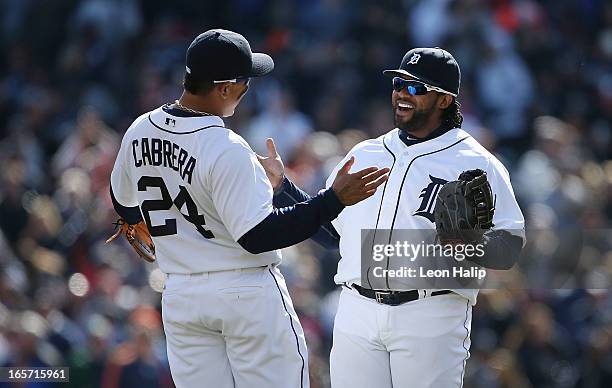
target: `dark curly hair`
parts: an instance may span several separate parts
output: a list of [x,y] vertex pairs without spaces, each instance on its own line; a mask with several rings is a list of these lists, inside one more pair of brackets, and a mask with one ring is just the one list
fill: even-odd
[[442,121],[444,125],[453,128],[460,128],[463,121],[463,117],[460,111],[460,104],[455,97],[452,104],[444,110],[442,117]]

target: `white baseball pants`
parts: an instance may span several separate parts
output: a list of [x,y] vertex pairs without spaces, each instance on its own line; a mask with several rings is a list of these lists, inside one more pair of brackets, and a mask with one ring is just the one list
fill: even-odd
[[427,297],[397,306],[388,306],[362,296],[354,290],[343,287],[335,320],[330,364],[332,388],[389,388],[462,387],[465,364],[469,356],[472,307],[467,299],[454,293]]
[[293,306],[282,273],[274,266],[257,268],[187,275],[168,275],[162,297],[162,313],[171,373],[177,388],[252,388],[309,388],[307,352],[304,334]]

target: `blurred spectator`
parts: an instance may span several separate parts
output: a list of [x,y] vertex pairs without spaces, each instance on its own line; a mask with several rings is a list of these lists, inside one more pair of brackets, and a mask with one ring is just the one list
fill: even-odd
[[288,91],[280,88],[270,91],[266,99],[267,104],[262,112],[253,118],[244,135],[247,140],[255,151],[263,155],[267,154],[265,143],[267,138],[271,137],[275,140],[275,144],[279,154],[285,155],[286,158],[291,159],[295,151],[312,131],[312,126],[309,118],[302,113],[295,110],[293,98]]
[[481,108],[484,112],[484,118],[501,143],[507,139],[514,139],[521,138],[525,144],[528,118],[528,108],[533,98],[533,84],[529,73],[523,61],[507,47],[495,47],[492,45],[483,47],[482,61],[476,73],[477,94],[482,104]]

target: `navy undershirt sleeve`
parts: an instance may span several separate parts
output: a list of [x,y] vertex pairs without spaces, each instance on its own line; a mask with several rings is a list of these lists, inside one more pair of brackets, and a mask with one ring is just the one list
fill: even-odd
[[287,178],[285,177],[280,187],[276,189],[274,194],[273,201],[273,205],[276,207],[284,207],[293,205],[293,204],[306,201],[312,197],[302,190]]
[[470,258],[471,261],[483,267],[498,270],[506,270],[512,268],[519,258],[523,247],[523,238],[512,234],[504,230],[490,230],[484,234],[482,242],[484,246],[484,254],[482,257]]
[[125,207],[118,203],[114,195],[111,186],[110,193],[113,206],[116,212],[130,225],[136,224],[142,220],[142,215],[138,206],[132,207]]
[[[274,207],[278,208],[290,206],[300,202],[304,202],[311,198],[311,196],[302,190],[287,178],[285,177],[280,187],[276,191],[273,200]],[[312,236],[312,240],[327,249],[338,249],[340,237],[330,221],[322,225],[315,235]]]
[[290,206],[281,208],[274,208],[273,212],[261,222],[238,239],[238,243],[249,252],[255,254],[287,247],[296,244],[309,238],[319,231],[321,225],[326,224],[337,217],[344,208],[344,206],[331,188],[322,192],[316,196]]

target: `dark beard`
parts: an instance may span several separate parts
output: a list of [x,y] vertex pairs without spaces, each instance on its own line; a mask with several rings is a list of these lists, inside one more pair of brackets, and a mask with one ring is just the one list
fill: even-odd
[[430,109],[426,110],[414,111],[412,117],[407,121],[402,121],[394,114],[394,120],[395,126],[404,132],[408,134],[418,130],[422,128],[426,125],[429,120],[430,116],[434,113],[435,107],[433,105]]

